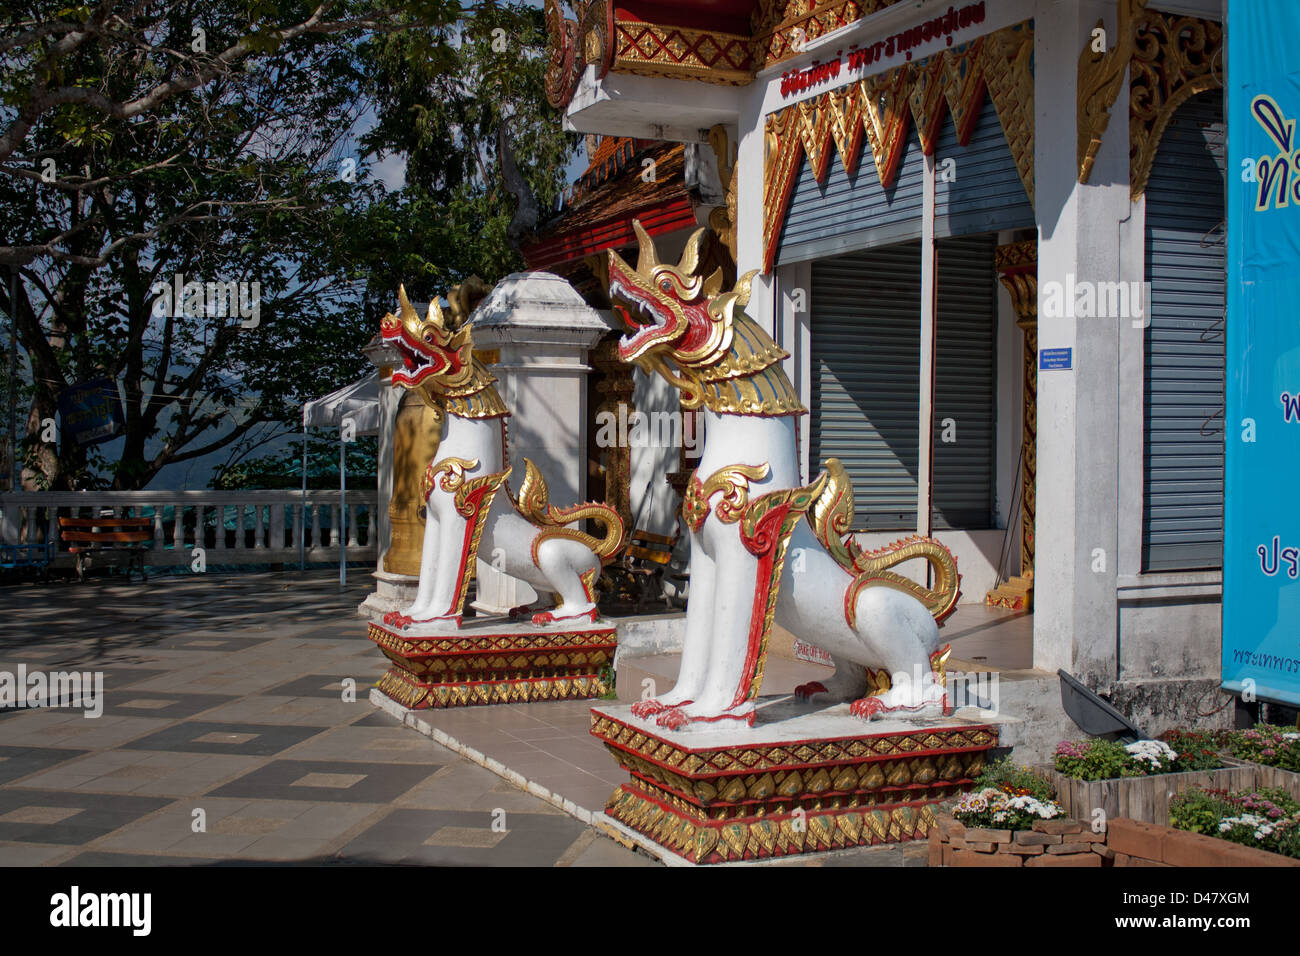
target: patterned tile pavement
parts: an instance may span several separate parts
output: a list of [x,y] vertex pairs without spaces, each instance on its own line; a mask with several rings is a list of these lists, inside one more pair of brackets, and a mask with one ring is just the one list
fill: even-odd
[[342,593],[334,571],[199,577],[154,576],[144,585],[115,577],[0,588],[0,673],[74,671],[103,674],[102,716],[87,720],[80,707],[0,709],[0,866],[186,866],[216,864],[384,864],[504,866],[657,866],[498,776],[404,727],[369,704],[368,690],[385,668],[354,612],[370,581],[363,573]]
[[[160,577],[129,585],[119,577],[0,588],[0,678],[19,669],[103,674],[102,714],[90,720],[76,707],[0,709],[0,866],[391,865],[508,866],[660,866],[513,783],[420,734],[369,704],[369,690],[386,667],[354,611],[368,591],[369,578],[360,572],[344,593],[334,571]],[[597,811],[622,778],[615,763],[589,734],[588,703],[577,701],[444,711],[431,718],[442,732],[583,807]],[[927,847],[924,842],[784,861],[774,865],[924,867]]]

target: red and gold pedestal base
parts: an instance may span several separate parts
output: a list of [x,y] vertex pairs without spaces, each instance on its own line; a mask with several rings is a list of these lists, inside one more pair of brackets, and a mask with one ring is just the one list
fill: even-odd
[[380,691],[405,708],[415,710],[479,705],[598,698],[611,689],[601,675],[613,660],[616,644],[615,627],[600,624],[545,628],[496,620],[473,621],[460,629],[432,626],[397,629],[376,622],[369,625],[368,635],[393,663],[377,684]]
[[929,722],[881,721],[869,723],[849,716],[845,706],[750,728],[688,733],[666,731],[633,717],[628,706],[593,707],[591,731],[632,776],[612,794],[605,809],[606,817],[689,862],[699,864],[763,859],[904,841],[926,836],[934,821],[933,805],[967,788],[984,765],[998,738],[996,727],[946,718]]

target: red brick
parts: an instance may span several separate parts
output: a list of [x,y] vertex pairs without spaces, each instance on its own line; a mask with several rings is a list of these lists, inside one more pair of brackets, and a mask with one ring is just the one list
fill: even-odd
[[1113,851],[1114,855],[1114,866],[1121,867],[1126,867],[1131,865],[1131,857],[1126,854]]
[[999,844],[991,842],[966,840],[965,849],[981,853],[994,853],[998,848]]
[[1205,867],[1228,866],[1234,865],[1227,861],[1227,848],[1236,848],[1226,841],[1200,834],[1175,832],[1164,838],[1161,857],[1155,858],[1174,866],[1189,867]]
[[1131,867],[1170,867],[1170,864],[1138,857],[1131,857],[1128,865]]
[[1088,843],[1064,843],[1046,847],[1046,852],[1055,855],[1066,855],[1090,852],[1092,844]]
[[1032,856],[1041,855],[1044,851],[1044,847],[1040,845],[1034,845],[1024,846],[1016,844],[1010,844],[1001,851],[1021,856]]
[[1117,818],[1108,822],[1107,843],[1116,852],[1153,860],[1162,860],[1164,834],[1160,831],[1167,829],[1125,818]]
[[928,866],[933,867],[938,867],[942,865],[943,855],[943,844],[941,840],[939,828],[936,826],[929,831],[928,838]]
[[1012,854],[994,853],[978,853],[967,850],[955,850],[953,854],[953,866],[958,867],[1020,867],[1022,862],[1020,857]]
[[1099,854],[1105,860],[1114,860],[1117,855],[1110,847],[1102,843],[1092,843],[1091,848],[1092,852]]
[[1042,833],[1060,835],[1076,834],[1083,830],[1083,825],[1080,821],[1065,819],[1054,819],[1052,820],[1036,820],[1033,824],[1033,830]]
[[977,828],[967,828],[963,838],[970,842],[1009,843],[1012,838],[1012,831],[1004,830]]
[[1065,855],[1046,855],[1028,858],[1025,862],[1025,866],[1030,867],[1036,866],[1053,867],[1084,867],[1099,868],[1102,864],[1101,857],[1096,854],[1088,853]]
[[1239,867],[1300,865],[1300,863],[1279,855],[1204,835],[1181,831],[1172,830],[1165,836],[1163,862],[1173,866],[1188,867]]
[[1034,831],[1017,831],[1014,838],[1016,844],[1022,846],[1044,846],[1062,843],[1062,836],[1042,833]]
[[940,811],[935,814],[936,821],[943,834],[949,837],[961,837],[965,831],[965,826],[956,820],[950,813],[944,811]]
[[944,831],[944,836],[960,836],[966,832],[966,824],[957,822],[957,818],[944,810],[940,810],[935,815],[935,822],[939,824],[939,829]]
[[951,846],[948,842],[942,845],[942,866],[953,866],[953,857],[956,851]]
[[1082,832],[1076,834],[1071,837],[1072,842],[1104,843],[1108,840],[1105,832],[1097,833],[1088,828],[1084,828]]
[[949,838],[948,843],[954,850],[961,849],[967,849],[967,845],[964,838],[957,836],[953,836]]

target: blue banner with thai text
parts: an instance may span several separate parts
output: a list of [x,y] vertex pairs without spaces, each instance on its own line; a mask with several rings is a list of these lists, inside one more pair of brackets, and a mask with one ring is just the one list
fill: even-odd
[[1300,25],[1294,0],[1230,0],[1228,7],[1225,106],[1228,132],[1227,223],[1227,358],[1225,515],[1222,666],[1223,687],[1246,698],[1300,704],[1300,501],[1295,480],[1300,473],[1300,135]]

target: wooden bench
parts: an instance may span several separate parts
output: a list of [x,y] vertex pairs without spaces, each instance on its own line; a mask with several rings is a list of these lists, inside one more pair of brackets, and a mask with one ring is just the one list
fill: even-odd
[[142,582],[147,579],[143,557],[151,547],[153,538],[153,518],[120,518],[105,516],[90,519],[59,517],[59,525],[62,540],[70,545],[69,552],[75,556],[78,580],[84,580],[86,569],[97,556],[124,556],[128,582],[133,570],[139,570]]
[[635,595],[636,612],[640,613],[648,602],[663,600],[670,609],[673,600],[664,593],[664,580],[671,579],[678,583],[686,577],[673,569],[673,553],[681,531],[671,537],[642,530],[635,530],[631,536],[619,564],[609,568],[608,572],[622,583]]
[[0,570],[19,571],[30,568],[40,570],[43,581],[49,581],[49,567],[54,555],[54,541],[40,543],[18,544],[8,545],[0,544]]

